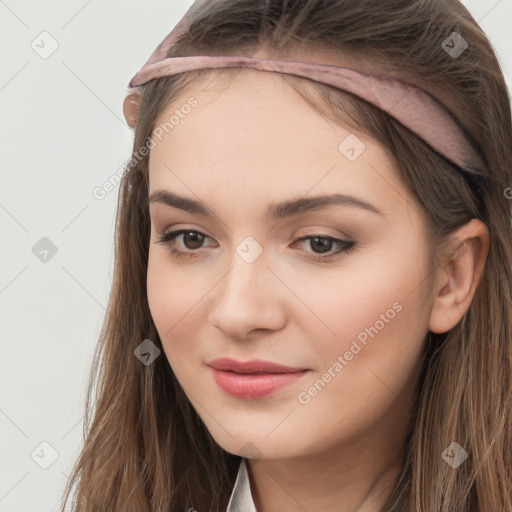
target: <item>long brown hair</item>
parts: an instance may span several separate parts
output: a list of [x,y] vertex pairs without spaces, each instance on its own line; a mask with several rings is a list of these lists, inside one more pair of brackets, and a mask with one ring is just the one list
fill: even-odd
[[[330,52],[349,52],[372,73],[397,77],[418,85],[439,99],[454,113],[479,146],[486,165],[480,176],[464,174],[387,114],[349,94],[316,82],[289,76],[284,78],[325,117],[357,128],[381,143],[395,160],[398,173],[424,213],[433,265],[445,237],[475,217],[484,221],[490,232],[490,247],[485,269],[469,310],[454,328],[444,335],[429,332],[401,475],[383,511],[510,512],[512,508],[512,239],[510,200],[512,181],[512,125],[509,98],[500,66],[489,40],[464,6],[457,0],[198,0],[189,14],[190,28],[167,55],[181,56],[202,54],[251,55],[264,43],[279,57],[298,47],[322,48]],[[134,356],[134,349],[148,338],[164,352],[147,303],[146,278],[150,232],[148,201],[148,156],[140,157],[140,150],[152,135],[158,115],[192,81],[232,73],[238,70],[200,70],[157,79],[139,88],[141,102],[132,155],[120,185],[116,223],[115,264],[111,294],[90,377],[84,426],[85,443],[66,487],[62,510],[72,494],[74,512],[132,512],[189,510],[224,512],[241,458],[223,450],[215,442],[186,397],[163,354],[148,366]],[[455,470],[440,455],[454,440],[468,452],[468,459]],[[443,41],[456,31],[469,45],[457,58],[443,49]]]

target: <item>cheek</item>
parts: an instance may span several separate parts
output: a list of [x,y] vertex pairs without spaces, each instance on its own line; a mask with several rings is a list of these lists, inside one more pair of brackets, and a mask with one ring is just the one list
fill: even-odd
[[427,323],[428,306],[420,296],[425,287],[424,276],[421,265],[423,254],[415,244],[411,244],[407,250],[397,244],[383,244],[379,249],[346,258],[339,268],[313,272],[299,272],[295,269],[281,269],[280,275],[297,299],[290,295],[289,303],[293,304],[296,312],[302,307],[302,314],[295,314],[292,322],[298,322],[304,339],[315,340],[314,351],[321,356],[322,362],[327,363],[326,356],[332,359],[333,354],[341,354],[350,349],[352,341],[357,340],[361,346],[369,345],[370,341],[379,339],[387,351],[404,349],[403,341],[423,332]]
[[[428,307],[423,299],[423,273],[412,251],[407,258],[391,258],[391,253],[368,264],[363,271],[340,272],[331,277],[328,287],[329,293],[322,293],[322,287],[309,282],[311,303],[330,332],[322,337],[316,336],[317,343],[309,348],[320,357],[311,380],[305,384],[297,398],[303,409],[303,414],[313,418],[322,418],[322,426],[327,438],[338,435],[340,425],[351,425],[355,432],[383,417],[395,407],[402,408],[412,400],[415,390],[414,383],[421,360],[424,340],[428,330]],[[309,314],[307,320],[302,322],[300,329],[309,340],[314,339],[314,331]],[[315,421],[304,422],[305,436],[315,440],[315,428],[320,428]],[[299,292],[306,294],[306,286]],[[314,322],[316,329],[320,323]],[[397,422],[401,416],[395,415]]]
[[171,259],[165,249],[158,248],[149,250],[147,277],[147,291],[149,306],[157,328],[170,333],[179,328],[179,324],[187,321],[187,316],[189,312],[193,314],[193,307],[208,290],[209,277],[196,266],[181,267],[172,263]]
[[[340,319],[337,325],[340,335],[330,343],[324,343],[322,347],[323,364],[319,365],[318,370],[298,391],[295,402],[295,425],[290,424],[288,434],[296,429],[300,429],[305,451],[312,452],[327,449],[333,440],[344,441],[356,436],[379,423],[383,430],[400,432],[408,419],[408,412],[416,392],[425,334],[421,327],[422,319],[410,320],[417,311],[417,303],[410,297],[403,297],[391,304],[390,299],[396,299],[395,295],[382,301],[383,308],[372,304],[364,314],[356,310],[346,310],[345,323]],[[282,437],[273,441],[285,442],[287,431],[282,431]],[[380,314],[384,314],[385,320],[381,320]],[[385,308],[390,303],[391,310]],[[347,328],[345,337],[343,327]]]
[[186,317],[188,306],[194,293],[194,286],[188,286],[182,272],[177,271],[173,272],[162,251],[158,249],[149,252],[147,278],[147,288],[148,302],[152,317],[168,358],[169,354],[166,348],[166,341],[170,338],[178,340],[180,336],[177,336]]
[[185,376],[195,364],[194,372],[197,372],[197,362],[202,355],[196,342],[200,337],[200,327],[205,321],[207,297],[219,278],[204,272],[199,265],[179,266],[172,263],[164,250],[157,249],[149,251],[147,278],[147,293],[150,312],[161,340],[166,356],[178,379],[181,375]]

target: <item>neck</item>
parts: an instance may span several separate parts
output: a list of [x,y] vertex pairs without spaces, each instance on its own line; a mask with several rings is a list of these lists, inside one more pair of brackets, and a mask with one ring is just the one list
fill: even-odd
[[255,505],[259,512],[294,512],[335,510],[339,512],[380,512],[391,493],[396,483],[401,470],[407,433],[408,411],[401,402],[398,406],[387,412],[386,426],[381,422],[370,427],[366,432],[360,433],[357,438],[341,441],[335,446],[322,451],[290,458],[249,460],[248,468],[252,494]]

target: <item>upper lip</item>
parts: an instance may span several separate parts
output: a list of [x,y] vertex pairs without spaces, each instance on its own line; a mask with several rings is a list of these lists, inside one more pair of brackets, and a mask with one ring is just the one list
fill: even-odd
[[304,368],[292,367],[283,365],[268,361],[261,360],[238,361],[228,358],[218,358],[207,363],[207,365],[218,370],[231,371],[237,373],[242,373],[246,374],[255,373],[294,373],[308,370],[308,368]]

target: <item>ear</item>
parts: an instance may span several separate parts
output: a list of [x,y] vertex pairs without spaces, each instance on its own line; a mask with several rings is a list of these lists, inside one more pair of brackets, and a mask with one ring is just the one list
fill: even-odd
[[450,236],[448,247],[439,264],[437,275],[434,301],[429,324],[429,330],[435,333],[445,333],[454,327],[468,310],[483,272],[489,249],[489,232],[487,227],[481,220],[473,219]]
[[128,125],[133,129],[136,125],[138,117],[140,105],[140,100],[138,92],[131,92],[125,99],[123,105],[123,111],[125,119]]

